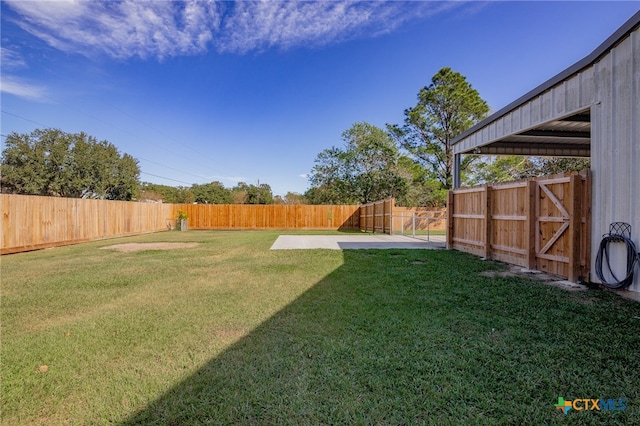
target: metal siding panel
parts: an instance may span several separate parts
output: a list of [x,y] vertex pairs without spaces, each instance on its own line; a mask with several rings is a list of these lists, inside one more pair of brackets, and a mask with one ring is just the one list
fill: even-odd
[[474,134],[472,137],[468,138],[467,139],[465,143],[465,148],[468,148],[466,149],[473,147],[478,140],[479,139],[477,134]]
[[469,144],[469,138],[466,138],[466,139],[462,141],[458,144],[453,146],[454,152],[455,153],[459,153],[463,150],[467,148]]
[[512,133],[516,129],[522,128],[522,108],[518,108],[511,113],[512,117]]
[[579,101],[581,106],[589,106],[595,104],[594,76],[594,67],[592,66],[580,72],[580,97]]
[[[592,109],[592,168],[593,172],[592,241],[592,279],[597,280],[595,273],[595,258],[602,234],[608,232],[610,223],[616,221],[629,222],[632,226],[632,238],[636,244],[640,243],[640,188],[640,127],[639,123],[640,111],[638,105],[640,101],[640,39],[637,29],[629,38],[623,41],[601,60],[593,69],[594,94],[602,103]],[[612,247],[611,260],[615,272],[623,271],[626,258],[623,247]],[[640,291],[640,278],[637,274],[630,290]]]
[[513,119],[512,113],[508,113],[510,114],[504,116],[503,119],[503,130],[504,134],[508,134],[512,131],[512,127]]
[[472,139],[470,139],[471,146],[469,147],[471,148],[482,144],[484,141],[482,137],[482,134],[478,133],[476,133]]
[[537,124],[541,122],[541,98],[539,97],[535,97],[537,98],[532,99],[531,103],[530,116],[530,125]]
[[499,137],[501,137],[505,135],[504,128],[504,123],[505,121],[503,117],[496,121],[496,135]]
[[553,114],[554,112],[552,106],[553,103],[552,100],[555,95],[555,88],[543,94],[541,98],[541,120],[543,122],[552,120],[554,118]]
[[525,104],[520,108],[521,112],[521,117],[520,128],[527,128],[531,126],[531,103],[529,102]]
[[594,77],[595,89],[600,102],[591,109],[591,144],[592,154],[591,158],[592,180],[592,232],[591,281],[599,281],[595,272],[595,255],[599,249],[600,236],[606,232],[605,224],[611,221],[608,212],[608,206],[603,197],[610,192],[608,186],[610,179],[606,174],[610,172],[605,166],[608,162],[609,139],[604,136],[609,118],[602,99],[606,91],[606,81],[603,69],[605,67],[606,57],[594,66]]
[[468,138],[467,139],[465,143],[465,148],[470,148],[476,145],[474,144],[480,141],[477,140],[479,139],[477,134],[474,134],[472,137]]
[[480,139],[481,137],[482,141],[487,141],[489,138],[489,131],[488,127],[484,127],[481,132],[480,135]]
[[566,101],[566,81],[561,82],[554,90],[555,106],[555,110],[557,115],[562,115],[567,112]]
[[[616,141],[620,155],[618,160],[622,167],[616,174],[617,180],[616,184],[621,187],[619,196],[622,198],[616,204],[624,217],[623,221],[628,222],[632,225],[632,238],[638,247],[640,243],[640,204],[638,200],[640,196],[640,172],[639,168],[640,154],[640,133],[638,129],[638,123],[640,116],[638,105],[640,98],[639,90],[640,82],[639,54],[640,32],[636,31],[626,40],[617,46],[613,51],[614,65],[614,86],[617,109],[614,126],[618,129],[618,140]],[[640,291],[640,277],[636,274],[631,290]],[[623,253],[620,260],[624,261],[625,257]]]
[[[632,160],[630,173],[632,186],[630,189],[631,193],[632,201],[630,216],[633,220],[632,224],[634,232],[633,239],[638,249],[640,249],[640,29],[630,35],[631,45],[632,69],[631,71],[632,79],[630,92],[632,93],[631,108],[631,151],[629,156]],[[630,290],[640,292],[640,274],[637,268],[635,278]]]
[[467,147],[469,144],[469,138],[464,139],[466,140],[461,141],[458,145],[454,145],[453,148],[454,152],[459,152],[463,149]]
[[565,105],[568,111],[573,111],[579,109],[581,105],[579,103],[580,88],[579,79],[576,75],[574,77],[566,81],[566,90],[565,94],[566,98],[566,102]]
[[613,69],[612,78],[612,100],[614,108],[612,127],[615,133],[613,141],[614,163],[612,169],[616,171],[613,177],[615,190],[614,195],[617,199],[613,200],[616,210],[625,217],[630,209],[630,200],[628,190],[632,184],[629,180],[630,162],[630,148],[632,148],[631,131],[631,88],[630,84],[632,80],[631,69],[631,57],[629,49],[624,49],[624,46],[629,44],[624,43],[611,52]]

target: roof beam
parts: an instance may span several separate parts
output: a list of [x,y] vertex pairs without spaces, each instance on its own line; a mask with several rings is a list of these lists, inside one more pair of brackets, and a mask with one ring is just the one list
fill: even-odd
[[518,135],[527,136],[554,137],[565,138],[563,137],[577,138],[590,139],[590,132],[578,131],[549,130],[544,130],[535,129],[527,131],[518,134]]
[[542,147],[534,146],[513,145],[497,146],[495,144],[481,147],[475,149],[471,154],[488,155],[512,155],[562,157],[590,157],[590,147],[579,146],[567,147],[563,147],[555,145]]
[[590,113],[586,113],[582,114],[578,114],[558,120],[558,121],[577,122],[590,122],[591,120]]

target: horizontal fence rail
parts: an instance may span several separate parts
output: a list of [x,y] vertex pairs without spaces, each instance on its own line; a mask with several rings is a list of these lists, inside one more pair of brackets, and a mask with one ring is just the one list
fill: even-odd
[[448,215],[447,246],[451,248],[489,258],[564,277],[572,281],[587,278],[590,266],[590,237],[591,185],[590,173],[586,172],[542,177],[511,183],[456,189],[448,193]]

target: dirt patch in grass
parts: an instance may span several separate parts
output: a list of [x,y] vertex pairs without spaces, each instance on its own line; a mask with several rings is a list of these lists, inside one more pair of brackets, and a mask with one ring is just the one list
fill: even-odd
[[530,270],[524,268],[511,265],[508,270],[502,271],[485,271],[480,273],[480,275],[490,277],[523,277],[535,279],[544,283],[564,289],[568,291],[585,291],[588,287],[584,285],[570,282],[559,277],[544,273],[545,272]]
[[234,341],[244,336],[247,332],[247,330],[242,328],[224,328],[215,331],[215,337],[226,341],[229,340],[229,341],[233,340]]
[[162,242],[156,243],[135,243],[119,244],[108,246],[102,247],[102,249],[109,249],[118,251],[123,252],[132,252],[150,250],[172,250],[177,249],[192,248],[197,247],[200,243],[184,243]]

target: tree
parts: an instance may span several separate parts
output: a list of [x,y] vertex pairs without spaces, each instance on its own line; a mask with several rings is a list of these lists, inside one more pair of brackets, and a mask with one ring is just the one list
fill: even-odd
[[283,199],[284,204],[291,205],[301,205],[308,204],[308,202],[306,198],[303,194],[301,194],[294,192],[290,192],[290,191],[285,194],[285,195]]
[[582,170],[590,168],[590,158],[539,157],[511,156],[483,156],[481,161],[475,162],[468,170],[464,180],[467,185],[475,185],[480,184],[505,182],[534,177]]
[[538,158],[539,162],[539,171],[538,175],[546,175],[562,173],[576,171],[580,171],[585,169],[589,169],[591,165],[590,158],[553,157],[545,157],[541,158]]
[[259,184],[259,186],[243,182],[239,182],[236,186],[231,189],[232,201],[237,204],[273,204],[273,194],[271,188],[268,184]]
[[[453,154],[451,140],[487,116],[489,109],[487,104],[461,74],[446,67],[439,70],[432,78],[431,84],[419,91],[417,105],[404,111],[404,126],[388,125],[388,129],[400,146],[408,151],[413,158],[428,169],[447,191],[452,188],[453,165]],[[473,157],[467,155],[462,165],[463,169]]]
[[413,159],[406,156],[401,156],[399,162],[401,173],[407,180],[408,184],[406,193],[401,197],[396,200],[396,205],[410,207],[422,206],[435,207],[444,206],[446,203],[447,191],[443,189],[438,180],[432,177],[430,173],[422,166]]
[[324,150],[318,154],[313,168],[309,178],[311,188],[303,195],[313,204],[357,204],[356,195],[350,192],[351,183],[349,181],[348,160],[348,155],[342,149],[335,147]]
[[221,182],[215,181],[210,183],[201,185],[195,184],[191,187],[192,194],[193,192],[195,202],[205,204],[230,204],[232,201],[231,191],[225,187]]
[[506,182],[533,177],[537,175],[536,165],[531,157],[517,156],[482,156],[479,160],[475,162],[468,168],[464,177],[465,184],[472,185]]
[[304,196],[311,202],[315,204],[361,204],[379,200],[389,197],[400,197],[406,192],[407,182],[400,172],[398,164],[400,155],[396,145],[387,132],[368,123],[364,122],[355,124],[343,133],[344,148],[332,147],[319,153],[309,178],[311,187]]
[[1,168],[3,192],[36,195],[56,196],[78,198],[96,198],[118,200],[132,200],[138,192],[140,170],[136,159],[127,154],[121,155],[114,145],[106,141],[98,142],[95,138],[82,133],[70,134],[57,129],[38,129],[29,134],[18,134],[14,132],[8,135],[2,155]]
[[196,201],[191,188],[182,186],[175,187],[166,185],[143,182],[140,186],[138,197],[140,199],[161,200],[166,203],[181,204],[187,203],[188,205]]

